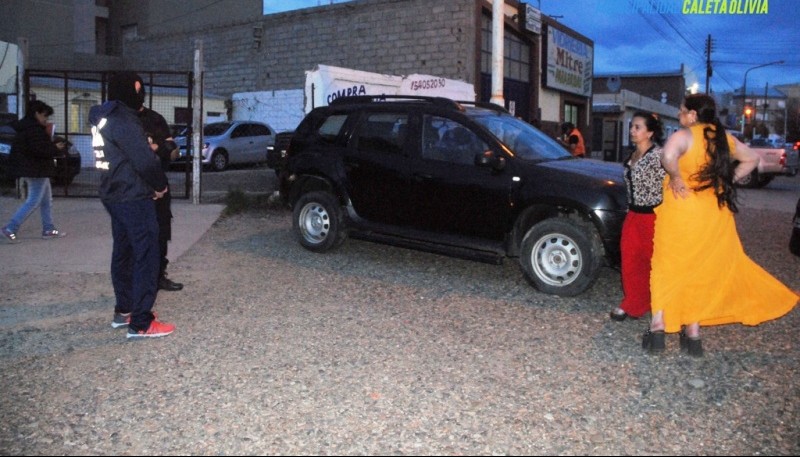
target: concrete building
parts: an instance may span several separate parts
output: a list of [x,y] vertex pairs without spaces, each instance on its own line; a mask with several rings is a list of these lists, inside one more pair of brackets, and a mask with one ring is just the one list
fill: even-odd
[[[127,0],[68,0],[58,5],[9,0],[13,13],[0,19],[0,39],[13,43],[26,36],[30,68],[81,70],[192,70],[196,41],[202,40],[205,90],[232,100],[235,93],[302,90],[306,72],[321,64],[392,75],[429,74],[474,84],[479,99],[488,102],[491,88],[491,2],[484,0],[449,0],[441,3],[424,0],[358,0],[262,16],[260,0],[227,0],[198,8],[195,2]],[[562,122],[573,121],[589,139],[594,51],[593,41],[516,0],[505,0],[505,69],[504,92],[507,107],[516,115],[535,124],[555,137]]]
[[643,74],[639,73],[623,74],[599,74],[594,76],[593,87],[592,153],[593,157],[609,161],[623,161],[630,143],[629,128],[633,114],[637,111],[644,111],[658,114],[664,125],[666,137],[680,127],[678,117],[680,105],[686,93],[684,69],[682,65],[680,69],[674,72]]
[[[113,71],[127,66],[123,59],[123,44],[126,40],[180,26],[184,28],[200,28],[222,23],[229,24],[248,20],[261,15],[261,0],[226,0],[222,2],[212,2],[198,9],[195,2],[179,0],[61,0],[57,1],[3,0],[0,18],[0,40],[20,45],[27,56],[27,68],[34,69],[77,71]],[[169,69],[170,62],[160,62],[159,69]],[[129,62],[128,68],[136,67],[136,62]]]

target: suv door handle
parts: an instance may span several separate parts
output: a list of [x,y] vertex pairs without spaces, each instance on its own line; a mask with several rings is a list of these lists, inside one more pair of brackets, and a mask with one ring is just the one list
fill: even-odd
[[416,181],[420,181],[433,179],[433,175],[429,174],[417,173],[413,173],[413,177]]

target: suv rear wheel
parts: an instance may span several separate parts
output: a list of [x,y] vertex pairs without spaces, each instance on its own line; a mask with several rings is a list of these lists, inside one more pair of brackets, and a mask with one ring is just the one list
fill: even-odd
[[594,227],[588,222],[574,216],[569,218],[564,217],[548,219],[536,224],[526,234],[521,244],[520,263],[526,277],[531,284],[542,292],[562,296],[572,296],[580,294],[590,287],[599,275],[602,259],[602,245]]
[[317,252],[324,252],[340,246],[346,238],[346,232],[342,208],[335,197],[327,192],[315,191],[302,195],[294,206],[293,215],[293,226],[301,245],[307,249]]

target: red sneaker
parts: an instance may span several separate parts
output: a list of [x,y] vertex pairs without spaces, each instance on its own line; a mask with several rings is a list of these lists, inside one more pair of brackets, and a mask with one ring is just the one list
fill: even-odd
[[127,334],[127,339],[138,338],[150,338],[167,336],[175,330],[175,326],[173,324],[165,323],[155,320],[153,320],[147,330],[135,331],[129,327]]

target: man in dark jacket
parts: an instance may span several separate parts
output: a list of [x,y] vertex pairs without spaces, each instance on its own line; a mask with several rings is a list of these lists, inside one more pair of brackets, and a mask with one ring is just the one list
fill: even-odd
[[[143,125],[144,130],[151,148],[160,161],[162,169],[165,173],[169,170],[171,162],[177,157],[178,148],[172,137],[169,126],[163,116],[151,109],[142,106],[138,111],[138,115]],[[171,239],[171,193],[167,192],[163,198],[156,200],[156,210],[159,228],[160,267],[158,281],[158,290],[177,291],[182,290],[183,284],[172,281],[167,277],[166,270],[169,261],[167,257],[168,251],[168,243]]]
[[66,233],[57,229],[53,223],[51,212],[52,200],[50,177],[56,176],[55,157],[64,154],[54,144],[47,130],[47,118],[54,113],[52,107],[40,101],[32,101],[24,118],[11,124],[16,133],[10,152],[10,171],[13,176],[21,178],[27,185],[28,197],[4,227],[0,231],[4,240],[11,243],[19,242],[17,232],[22,224],[36,208],[40,207],[42,226],[42,239],[62,238]]
[[158,225],[154,201],[162,197],[168,191],[167,180],[149,146],[137,112],[143,101],[143,81],[136,73],[122,72],[113,76],[108,85],[108,102],[90,109],[89,119],[92,125],[93,145],[97,169],[104,170],[99,191],[101,200],[111,217],[113,242],[111,273],[116,302],[112,328],[128,327],[127,338],[162,337],[174,332],[174,325],[157,321],[152,311],[156,295],[159,264]]

